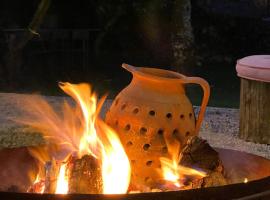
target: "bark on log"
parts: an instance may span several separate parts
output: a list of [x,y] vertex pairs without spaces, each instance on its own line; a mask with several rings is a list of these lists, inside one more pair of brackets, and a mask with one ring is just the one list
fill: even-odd
[[226,179],[224,175],[224,168],[222,163],[217,152],[204,140],[196,136],[190,138],[181,153],[181,158],[179,164],[191,168],[198,168],[202,170],[207,173],[207,176],[200,179],[192,179],[190,187],[193,188],[199,188],[217,186],[226,185],[227,183]]
[[200,138],[196,136],[192,137],[188,140],[186,145],[183,149],[181,153],[181,158],[179,164],[180,164],[187,167],[194,168],[199,168],[203,170],[212,171],[223,171],[222,166],[221,160],[219,158],[218,152],[215,151],[207,142],[207,141]]
[[240,124],[239,137],[244,140],[249,141],[260,143],[265,143],[270,144],[270,83],[262,82],[241,78],[240,106]]
[[[70,194],[74,193],[87,194],[102,194],[103,190],[102,179],[102,173],[101,168],[96,158],[92,156],[88,155],[84,155],[83,157],[79,159],[75,156],[71,155],[66,162],[66,173],[68,177],[68,193]],[[51,194],[55,193],[57,184],[57,180],[62,162],[51,161],[46,163],[45,166],[45,188],[44,193],[51,193]]]
[[92,156],[88,155],[84,155],[81,159],[77,159],[73,157],[68,161],[68,168],[70,172],[69,175],[69,193],[94,194],[102,194],[103,190],[102,179],[102,174],[101,167],[99,164],[97,159]]

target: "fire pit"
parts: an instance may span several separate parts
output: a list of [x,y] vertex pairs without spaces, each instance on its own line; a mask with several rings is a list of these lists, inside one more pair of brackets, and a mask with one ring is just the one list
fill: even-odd
[[[24,193],[31,184],[28,174],[30,169],[37,168],[36,162],[29,153],[26,148],[16,148],[14,149],[4,149],[0,151],[0,159],[1,163],[0,170],[0,175],[1,179],[0,186],[1,190],[0,195],[1,199],[51,199],[90,199],[94,200],[109,199],[140,199],[144,200],[145,199],[149,200],[153,199],[157,200],[166,198],[171,200],[182,199],[227,199],[238,198],[270,190],[270,161],[261,157],[246,153],[227,149],[216,149],[219,153],[220,157],[223,162],[224,166],[227,170],[227,173],[231,180],[231,184],[223,186],[188,190],[167,192],[130,194],[116,195],[88,194],[68,194],[64,196],[55,194],[44,194]],[[248,183],[243,183],[247,177]]]
[[[35,198],[54,199],[63,198],[82,199],[86,198],[97,199],[123,199],[155,199],[168,198],[173,199],[208,198],[212,197],[220,199],[236,198],[264,191],[269,189],[270,161],[261,157],[236,151],[224,149],[214,149],[204,140],[197,136],[203,118],[209,95],[209,86],[202,78],[190,77],[164,70],[144,68],[136,69],[130,66],[123,65],[133,72],[134,78],[143,81],[134,86],[135,80],[118,96],[107,114],[106,123],[98,116],[105,98],[99,100],[88,84],[81,84],[59,83],[60,88],[73,98],[77,104],[64,103],[61,111],[56,111],[43,99],[39,96],[35,96],[22,102],[22,108],[29,112],[29,116],[16,120],[19,122],[25,124],[42,133],[47,142],[44,146],[13,149],[3,149],[0,153],[0,158],[3,164],[0,170],[2,196],[8,198]],[[205,91],[197,122],[191,105],[185,94],[183,83],[199,83]],[[225,191],[227,196],[219,197]],[[179,91],[180,97],[176,95]]]

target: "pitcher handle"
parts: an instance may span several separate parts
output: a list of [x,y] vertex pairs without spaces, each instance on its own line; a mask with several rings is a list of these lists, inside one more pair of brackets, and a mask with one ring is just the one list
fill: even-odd
[[183,76],[182,74],[182,83],[187,84],[199,84],[203,90],[203,92],[204,92],[202,101],[199,113],[197,119],[195,129],[195,134],[198,134],[199,130],[201,126],[202,121],[206,110],[206,106],[207,106],[210,94],[210,87],[207,81],[199,77],[191,77]]

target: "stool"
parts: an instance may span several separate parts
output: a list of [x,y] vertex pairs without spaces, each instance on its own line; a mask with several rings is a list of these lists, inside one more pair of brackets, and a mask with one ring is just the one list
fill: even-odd
[[270,55],[256,55],[252,56],[249,56],[238,60],[236,67],[237,74],[241,79],[240,104],[240,118],[239,137],[247,141],[253,141],[251,142],[270,144]]

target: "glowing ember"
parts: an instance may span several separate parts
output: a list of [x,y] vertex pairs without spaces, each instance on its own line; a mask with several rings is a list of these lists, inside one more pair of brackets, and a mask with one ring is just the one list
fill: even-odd
[[164,179],[172,183],[177,187],[181,187],[180,180],[179,181],[180,175],[178,171],[178,166],[177,162],[170,160],[166,158],[160,158],[162,170],[163,171],[163,175]]
[[67,164],[66,163],[62,163],[60,168],[59,173],[57,180],[56,190],[55,193],[58,194],[67,194],[68,192],[68,177],[66,172],[66,168]]
[[[130,163],[122,145],[116,133],[98,117],[98,115],[105,98],[102,98],[98,104],[96,94],[91,92],[91,87],[87,84],[81,84],[59,83],[60,88],[73,98],[77,103],[75,108],[66,102],[63,105],[62,115],[57,114],[49,104],[39,96],[29,99],[27,99],[23,106],[32,116],[28,119],[21,120],[21,122],[31,126],[43,133],[44,137],[56,144],[60,144],[66,151],[65,155],[61,156],[66,158],[71,153],[76,152],[80,157],[86,154],[94,156],[99,162],[102,167],[103,193],[109,194],[120,193],[126,193],[129,186],[130,178]],[[68,192],[68,179],[66,171],[66,164],[62,164],[60,168],[57,180],[57,184],[56,193],[64,194]],[[33,156],[38,157],[39,151]]]
[[248,183],[248,178],[244,178],[244,182],[243,180],[244,183]]

